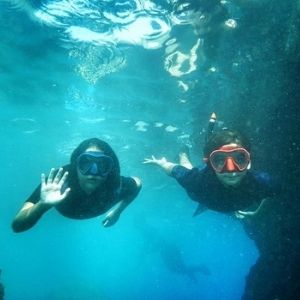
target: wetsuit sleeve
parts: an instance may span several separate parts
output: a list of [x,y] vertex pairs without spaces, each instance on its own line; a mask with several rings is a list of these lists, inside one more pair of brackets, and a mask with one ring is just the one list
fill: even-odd
[[40,199],[41,185],[38,185],[38,186],[33,192],[25,201],[26,202],[30,202],[34,204],[36,204]]
[[197,169],[196,168],[190,169],[188,169],[180,165],[178,165],[174,167],[171,173],[171,176],[175,178],[179,184],[185,188],[189,189],[190,188],[193,186],[197,177],[195,173],[197,172]]
[[121,188],[119,192],[119,196],[118,198],[122,200],[123,199],[132,198],[136,197],[139,192],[140,188],[138,188],[135,180],[131,177],[127,177],[121,176]]
[[190,170],[180,165],[176,165],[172,170],[171,172],[171,176],[178,180],[179,180],[187,175]]

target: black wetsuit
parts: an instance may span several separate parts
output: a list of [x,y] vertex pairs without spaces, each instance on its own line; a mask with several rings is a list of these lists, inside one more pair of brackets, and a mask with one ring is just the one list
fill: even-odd
[[[99,189],[88,196],[80,187],[77,179],[77,175],[73,173],[69,165],[63,167],[64,171],[68,171],[69,173],[67,181],[62,188],[62,193],[69,186],[71,190],[67,198],[57,205],[55,207],[61,214],[67,217],[77,219],[84,219],[96,217],[108,211],[110,208],[123,199],[134,198],[139,192],[136,182],[132,177],[127,177],[121,176],[121,183],[119,188],[113,191],[107,190]],[[39,185],[25,202],[37,203],[40,199],[41,185]]]
[[206,167],[202,169],[196,167],[192,169],[188,169],[182,166],[175,166],[172,171],[171,174],[186,191],[191,199],[212,210],[225,213],[232,213],[238,210],[244,210],[257,208],[262,199],[274,196],[273,190],[271,187],[269,177],[266,173],[256,173],[248,171],[248,172],[237,187],[225,187],[216,176],[214,172],[210,168]]

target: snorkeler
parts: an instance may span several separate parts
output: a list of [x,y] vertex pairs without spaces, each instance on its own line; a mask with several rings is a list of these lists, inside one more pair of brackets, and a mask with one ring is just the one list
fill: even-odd
[[212,115],[208,128],[208,135],[204,149],[204,161],[207,165],[203,168],[197,167],[193,167],[189,160],[188,153],[184,152],[179,154],[180,164],[176,164],[168,161],[165,157],[158,159],[153,156],[145,159],[144,163],[159,165],[167,174],[176,179],[181,186],[186,190],[190,198],[199,204],[194,216],[208,209],[224,213],[233,214],[238,218],[242,218],[254,215],[258,213],[266,200],[274,196],[274,192],[270,186],[267,174],[258,172],[250,171],[251,165],[251,157],[250,144],[247,138],[235,131],[224,129],[218,132],[213,132],[213,124],[215,121],[215,115]]
[[45,174],[41,174],[41,183],[32,194],[25,202],[13,221],[12,227],[15,232],[19,232],[27,230],[34,226],[38,221],[47,211],[53,207],[60,213],[66,217],[76,219],[84,219],[96,217],[108,212],[102,223],[106,227],[113,225],[117,222],[121,213],[135,198],[138,194],[141,188],[141,182],[139,178],[135,177],[125,177],[120,175],[120,167],[118,159],[115,153],[109,145],[105,142],[96,138],[84,140],[73,152],[69,164],[62,167],[58,170],[51,169],[49,176],[46,178]]
[[145,256],[147,252],[152,253],[158,253],[164,265],[170,273],[182,275],[190,279],[194,283],[198,283],[198,275],[210,276],[211,272],[206,264],[193,262],[192,264],[187,263],[184,257],[183,252],[179,245],[168,236],[163,236],[159,230],[153,226],[147,223],[144,216],[139,215],[136,224],[136,226],[140,232],[143,240],[147,247],[142,253],[142,260],[145,261]]

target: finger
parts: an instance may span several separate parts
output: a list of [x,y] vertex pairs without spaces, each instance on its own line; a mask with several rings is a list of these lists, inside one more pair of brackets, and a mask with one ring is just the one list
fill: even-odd
[[60,185],[62,186],[65,182],[67,178],[69,173],[66,171],[61,178],[59,182]]
[[53,168],[51,168],[47,181],[47,183],[52,183],[53,181],[54,173],[55,169]]
[[58,183],[60,180],[62,176],[63,168],[59,168],[59,169],[53,181],[54,183]]
[[46,186],[45,177],[46,177],[44,173],[42,173],[41,176],[41,188],[44,188]]
[[105,220],[102,222],[104,227],[107,227],[109,223],[109,220]]

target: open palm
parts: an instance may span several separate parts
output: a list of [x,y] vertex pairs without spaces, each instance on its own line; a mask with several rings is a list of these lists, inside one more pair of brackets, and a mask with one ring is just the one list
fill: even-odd
[[156,157],[152,155],[151,158],[145,158],[143,163],[146,164],[155,164],[160,166],[161,165],[165,164],[167,161],[165,157],[164,157],[160,159],[154,158]]
[[52,168],[47,179],[44,173],[41,176],[41,197],[40,201],[46,204],[53,205],[55,205],[59,203],[66,198],[69,192],[70,192],[70,188],[68,188],[62,193],[61,194],[61,189],[67,178],[68,174],[68,171],[63,174],[63,170],[61,167],[59,170],[55,176],[54,177],[55,169]]

